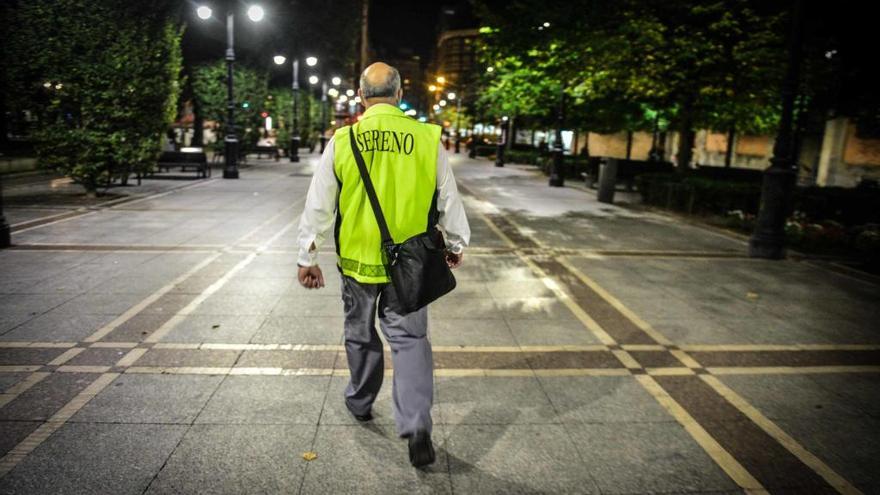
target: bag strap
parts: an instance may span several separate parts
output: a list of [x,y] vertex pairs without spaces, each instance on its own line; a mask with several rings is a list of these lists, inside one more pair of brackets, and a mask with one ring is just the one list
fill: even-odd
[[377,222],[379,227],[383,245],[388,246],[395,244],[389,230],[375,191],[374,187],[368,172],[362,155],[356,144],[354,133],[354,125],[352,125],[349,132],[351,149],[358,167],[368,197]]

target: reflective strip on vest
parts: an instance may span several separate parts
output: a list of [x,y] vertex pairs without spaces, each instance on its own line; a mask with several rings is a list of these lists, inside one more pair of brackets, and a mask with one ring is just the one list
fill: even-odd
[[[407,116],[397,107],[386,104],[378,104],[368,108],[358,123],[354,125],[357,146],[363,156],[394,242],[399,243],[426,231],[430,208],[436,185],[436,162],[441,130],[438,125],[421,123]],[[390,280],[384,267],[380,232],[351,150],[349,132],[350,126],[345,126],[335,132],[334,170],[340,183],[336,237],[338,264],[343,273],[362,283],[385,283]]]

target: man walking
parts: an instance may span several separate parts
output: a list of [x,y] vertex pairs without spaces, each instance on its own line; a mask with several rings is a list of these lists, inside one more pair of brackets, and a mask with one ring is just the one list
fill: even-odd
[[427,307],[403,316],[394,312],[388,303],[397,297],[383,263],[380,232],[350,146],[351,131],[363,156],[393,239],[398,243],[424,231],[435,222],[445,234],[446,260],[450,268],[457,268],[462,260],[462,250],[469,242],[470,230],[447,157],[440,140],[441,127],[420,123],[404,114],[398,106],[402,97],[399,71],[383,63],[375,63],[366,68],[361,76],[358,93],[366,110],[357,124],[338,129],[327,145],[312,179],[299,228],[298,280],[304,287],[314,289],[324,287],[323,273],[316,263],[317,251],[335,218],[336,264],[342,276],[342,294],[345,316],[345,345],[351,378],[344,394],[345,405],[359,422],[372,420],[371,409],[382,383],[384,371],[382,345],[375,326],[377,308],[380,327],[392,350],[393,373],[392,398],[397,430],[400,436],[408,438],[410,462],[417,467],[432,463],[435,457],[430,435],[432,430],[433,374],[432,350],[427,337]]

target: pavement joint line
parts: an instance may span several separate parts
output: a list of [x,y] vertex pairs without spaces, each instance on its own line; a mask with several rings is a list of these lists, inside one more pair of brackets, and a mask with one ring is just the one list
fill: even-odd
[[138,314],[151,304],[158,300],[173,289],[177,285],[183,282],[196,273],[220,257],[223,254],[218,252],[204,259],[199,263],[192,267],[187,271],[125,311],[124,313],[99,329],[89,336],[84,339],[85,342],[96,342],[103,338],[120,326]]
[[[722,384],[710,375],[715,368],[704,368],[682,349],[668,351],[686,366],[689,373],[694,373],[695,368],[700,370],[699,376],[704,382],[709,383],[713,390],[767,433],[777,442],[790,451],[799,461],[825,479],[832,478],[834,482],[829,481],[830,485],[842,493],[853,493],[848,489],[852,486],[844,479],[831,470],[816,457],[792,438],[784,434],[778,426],[760,413],[743,398],[729,390],[712,384]],[[569,264],[565,268],[577,276],[580,281],[586,284],[592,289],[604,300],[653,338],[666,345],[673,345],[670,341],[638,317],[624,305],[579,270]],[[644,387],[648,382],[637,376]],[[658,382],[653,381],[657,388],[662,390],[662,386]],[[740,485],[744,488],[751,487]]]
[[111,366],[91,365],[62,365],[55,370],[58,372],[64,372],[87,373],[103,373],[110,372],[112,367]]
[[[633,374],[637,380],[686,430],[722,469],[741,487],[751,492],[767,492],[762,484],[750,473],[716,440],[642,368],[634,358],[623,350],[612,350],[615,355]],[[619,312],[624,318],[628,319],[650,337],[662,345],[672,346],[672,342],[655,330],[619,301],[584,274],[557,256],[552,258]],[[557,294],[588,329],[605,345],[618,343],[582,309],[579,304],[568,296],[567,292],[560,287],[558,283],[524,254],[516,252],[517,256],[545,281],[545,285]],[[696,364],[701,371],[700,378],[706,378],[711,371],[703,368],[683,351],[677,349],[673,355],[687,366],[687,374],[695,373],[691,365]],[[498,228],[493,230],[512,244],[512,239]],[[479,213],[486,223],[492,223],[490,218],[486,215]],[[813,469],[812,465],[804,463],[808,468]],[[507,220],[518,229],[514,222]],[[532,239],[536,244],[541,245],[536,240]],[[767,420],[770,425],[777,426]]]
[[0,394],[0,408],[1,408],[13,400],[21,394],[34,386],[52,374],[49,372],[34,372],[29,375],[19,382],[9,388],[2,394]]
[[750,473],[719,443],[664,389],[650,375],[637,375],[636,379],[666,410],[674,418],[681,424],[690,435],[728,476],[738,485],[751,493],[768,493],[761,483]]
[[[208,287],[188,304],[143,340],[149,342],[154,343],[159,341],[166,335],[172,331],[178,325],[200,305],[212,295],[222,288],[228,281],[257,258],[264,250],[298,223],[300,219],[296,218],[290,221],[280,230],[267,240],[259,247],[225,273],[221,277]],[[298,200],[295,204],[299,204]]]
[[85,350],[85,348],[79,347],[75,347],[69,349],[49,362],[47,365],[58,366],[62,365]]
[[[159,289],[137,304],[133,306],[121,315],[86,338],[85,342],[96,342],[104,337],[169,292],[177,285],[184,282],[188,278],[220,257],[224,253],[221,251],[213,254],[191,268],[186,272],[173,280],[168,284]],[[255,228],[248,232],[240,239],[249,237],[274,221],[289,210],[296,206],[303,199],[293,203],[270,217],[259,224]],[[238,242],[238,239],[232,243]]]
[[668,367],[664,368],[660,367],[649,367],[644,369],[648,375],[655,376],[686,376],[695,374],[695,370],[688,367]]
[[150,349],[139,347],[137,347],[132,349],[116,362],[114,366],[126,367],[130,367],[136,361],[146,353]]
[[[189,189],[198,186],[213,182],[218,179],[209,179],[209,180],[183,186],[176,187],[170,190],[152,194],[146,196],[140,195],[135,195],[99,203],[98,205],[84,206],[72,211],[40,218],[28,220],[11,226],[13,234],[17,234],[67,221],[76,218],[92,215],[106,209],[113,209],[113,205],[120,203],[124,203],[128,205],[165,196],[172,193]],[[63,215],[67,215],[57,220],[45,223],[42,221]],[[36,223],[36,225],[15,230],[16,226],[26,225]]]
[[825,374],[848,373],[880,373],[880,366],[872,365],[863,365],[835,366],[804,366],[800,367],[782,366],[750,367],[707,367],[705,368],[711,375],[766,375]]
[[756,352],[767,351],[786,352],[809,351],[867,351],[880,350],[880,345],[874,344],[684,344],[679,346],[683,351],[696,352]]
[[0,479],[7,474],[30,453],[39,446],[53,433],[64,425],[73,415],[117,377],[118,373],[106,373],[100,375],[24,439],[17,444],[5,455],[0,460]]
[[863,493],[845,479],[817,457],[806,449],[733,390],[727,386],[716,377],[707,375],[700,375],[701,379],[720,395],[796,457],[820,476],[833,487],[841,493],[847,495]]
[[591,289],[615,309],[628,319],[649,336],[661,345],[673,345],[673,342],[656,330],[627,307],[620,301],[609,293],[597,283],[591,279],[575,267],[564,257],[559,257],[557,261],[584,284]]

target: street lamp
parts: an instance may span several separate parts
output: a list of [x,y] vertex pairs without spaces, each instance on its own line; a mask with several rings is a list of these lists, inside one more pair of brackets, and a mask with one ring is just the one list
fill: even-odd
[[[289,156],[290,162],[299,162],[299,156],[298,154],[301,141],[298,124],[298,112],[299,74],[299,59],[294,57],[292,60],[292,103],[293,117]],[[286,62],[286,58],[282,55],[276,55],[273,59],[276,64],[280,65]],[[317,62],[317,58],[313,57],[308,57],[307,64],[310,59],[314,66]]]
[[319,81],[319,80],[318,76],[314,75],[310,75],[308,80],[310,84],[314,85],[318,83]]
[[564,86],[560,87],[559,103],[557,115],[557,127],[555,131],[555,137],[549,182],[549,186],[560,187],[564,186],[565,175],[563,154],[564,152],[564,146],[562,140],[562,129],[564,122],[564,98],[565,100]]
[[314,66],[318,63],[318,59],[314,56],[310,56],[305,58],[306,63],[309,67],[313,67]]
[[[233,81],[233,65],[235,60],[234,45],[234,14],[232,8],[228,8],[226,16],[227,46],[225,57],[227,64],[227,111],[226,134],[224,138],[225,150],[224,149],[225,159],[223,174],[223,178],[238,178],[239,174],[237,164],[239,145],[235,127],[234,112],[235,107]],[[264,10],[258,5],[251,5],[247,12],[250,19],[256,23],[264,17]],[[201,5],[196,10],[198,17],[204,20],[209,19],[212,14],[212,10],[209,6]]]
[[273,57],[273,60],[276,65],[281,65],[285,63],[286,59],[286,57],[282,55],[277,55]]
[[251,21],[258,22],[262,20],[264,16],[264,11],[262,7],[258,5],[252,5],[247,9],[247,14]]
[[496,156],[495,167],[504,167],[504,149],[507,141],[508,125],[509,118],[507,116],[503,116],[501,120],[500,128],[501,134],[499,137],[496,148]]
[[794,155],[796,149],[793,138],[793,119],[795,99],[797,95],[800,67],[802,60],[801,43],[803,36],[804,14],[804,0],[794,0],[788,39],[788,61],[781,89],[782,107],[778,130],[770,165],[764,172],[760,205],[755,230],[749,240],[749,256],[770,259],[781,259],[785,257],[785,222],[790,211],[797,175],[797,163]]
[[333,77],[332,77],[331,81],[334,86],[338,86],[340,85],[342,81],[340,77],[336,76],[335,76]]

